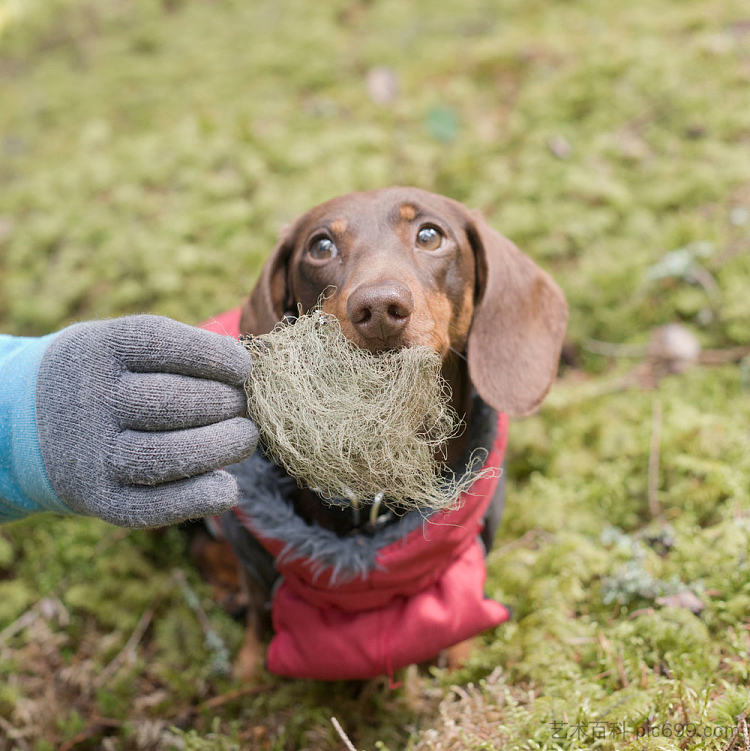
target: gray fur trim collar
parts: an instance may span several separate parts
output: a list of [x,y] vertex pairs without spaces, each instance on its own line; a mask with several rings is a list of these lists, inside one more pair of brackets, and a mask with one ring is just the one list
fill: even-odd
[[[254,529],[265,537],[284,541],[284,548],[277,558],[279,562],[306,559],[316,576],[330,568],[332,583],[342,583],[359,577],[364,578],[376,568],[378,550],[406,536],[415,529],[428,521],[433,512],[414,510],[369,533],[358,533],[342,536],[315,523],[310,524],[296,514],[290,499],[295,487],[295,481],[264,456],[259,450],[254,455],[239,463],[226,467],[237,479],[240,491],[239,509],[251,518]],[[468,461],[474,451],[483,449],[488,453],[495,441],[497,413],[475,395],[473,399],[469,443],[462,466],[453,468],[457,473],[467,471]],[[240,560],[247,557],[237,550]]]

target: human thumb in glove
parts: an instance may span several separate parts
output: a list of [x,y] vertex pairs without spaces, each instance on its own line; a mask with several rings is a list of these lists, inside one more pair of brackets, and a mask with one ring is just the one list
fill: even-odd
[[73,325],[55,336],[45,350],[36,375],[35,408],[39,450],[51,486],[64,507],[76,513],[97,516],[113,524],[130,527],[154,527],[221,512],[237,503],[237,481],[221,467],[244,459],[254,451],[259,434],[247,416],[243,385],[251,369],[250,355],[234,340],[162,317],[141,315]]

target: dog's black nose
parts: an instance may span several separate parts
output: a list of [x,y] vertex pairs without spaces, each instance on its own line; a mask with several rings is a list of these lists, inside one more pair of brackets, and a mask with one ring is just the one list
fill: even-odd
[[398,281],[388,280],[375,284],[361,285],[352,292],[347,301],[347,315],[358,331],[366,340],[380,340],[384,343],[401,333],[405,327],[414,309],[414,299],[408,287]]

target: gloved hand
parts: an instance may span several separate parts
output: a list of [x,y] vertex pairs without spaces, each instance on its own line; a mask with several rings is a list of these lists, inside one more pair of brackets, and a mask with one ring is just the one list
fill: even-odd
[[37,377],[36,408],[39,442],[46,471],[56,493],[70,509],[126,527],[158,526],[225,511],[237,502],[237,481],[220,467],[242,460],[254,451],[259,433],[247,417],[243,383],[251,369],[251,357],[237,341],[159,316],[140,315],[110,320],[75,324],[58,335],[44,353]]

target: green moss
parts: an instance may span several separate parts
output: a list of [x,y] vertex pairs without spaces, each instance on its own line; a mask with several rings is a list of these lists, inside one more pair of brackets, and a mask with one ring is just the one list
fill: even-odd
[[13,561],[15,553],[14,554],[14,549],[9,540],[1,536],[0,537],[0,569],[8,568]]
[[[216,655],[172,571],[182,569],[213,630],[234,654],[244,628],[221,613],[189,562],[180,532],[126,534],[93,520],[40,517],[6,527],[0,537],[0,630],[45,596],[67,607],[2,646],[0,714],[40,698],[37,685],[52,685],[64,702],[40,713],[36,736],[57,738],[99,713],[130,720],[121,730],[107,729],[126,745],[145,718],[182,724],[169,741],[174,748],[341,748],[328,717],[336,715],[359,747],[460,748],[680,748],[675,738],[553,739],[552,719],[693,722],[728,728],[748,703],[747,614],[750,607],[749,366],[698,367],[662,381],[654,391],[616,387],[636,363],[597,355],[587,348],[590,339],[643,345],[653,327],[673,321],[685,322],[707,348],[750,341],[750,186],[746,3],[657,0],[594,6],[589,0],[457,4],[335,1],[324,6],[288,0],[277,3],[51,0],[0,4],[0,331],[43,334],[74,320],[149,310],[193,323],[238,303],[250,288],[281,227],[310,206],[338,193],[401,182],[443,192],[485,211],[491,223],[554,273],[571,306],[565,375],[538,415],[513,423],[508,458],[509,501],[488,570],[487,592],[513,607],[514,620],[486,635],[463,671],[423,673],[410,690],[279,680],[263,693],[228,702],[213,712],[195,710],[204,699],[238,686],[216,672]],[[133,655],[94,696],[74,688],[77,669],[97,674],[121,652],[145,611],[152,618]],[[399,81],[399,96],[387,106],[369,100],[364,79],[372,65],[390,65]],[[663,407],[655,520],[649,502],[649,456],[654,399]],[[688,589],[704,606],[698,614],[659,605],[659,597]],[[723,748],[726,738],[696,741],[695,748]],[[454,682],[475,684],[462,695],[449,689]]]
[[23,580],[13,580],[0,582],[0,628],[7,626],[23,613],[33,602],[35,598],[35,593],[33,588]]
[[143,665],[136,665],[127,670],[121,670],[114,680],[108,682],[106,687],[100,688],[96,691],[96,705],[101,716],[119,719],[127,719],[132,709],[133,701],[137,696],[138,674],[143,671]]
[[[20,692],[17,687],[11,686],[4,682],[4,684],[0,686],[0,712],[4,715],[9,714],[12,709],[16,704],[20,696]],[[5,675],[5,670],[2,671]]]
[[66,713],[58,719],[57,724],[58,729],[64,738],[72,738],[84,730],[86,725],[84,720],[76,708]]

